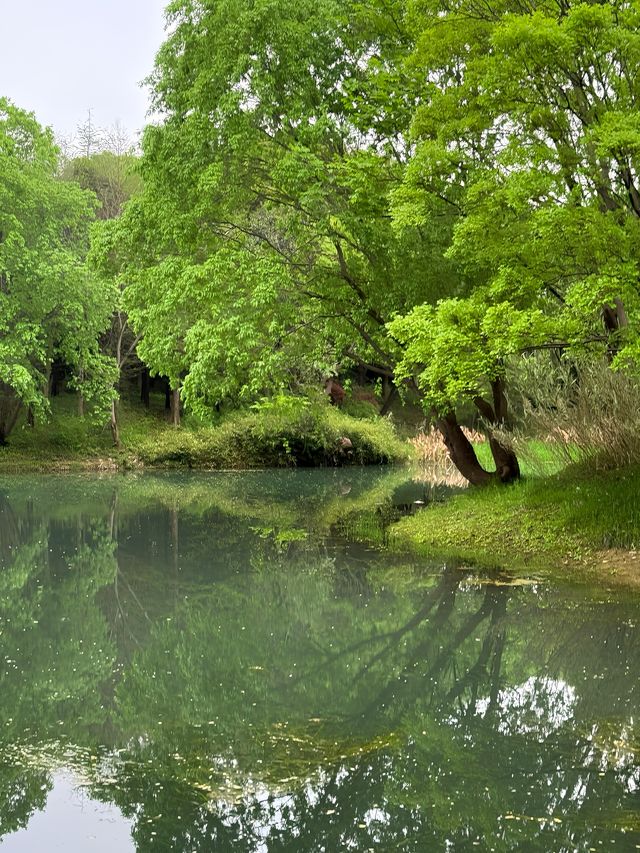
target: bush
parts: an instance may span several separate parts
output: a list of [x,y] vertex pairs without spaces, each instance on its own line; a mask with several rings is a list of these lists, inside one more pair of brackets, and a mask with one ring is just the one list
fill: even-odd
[[342,406],[342,411],[351,417],[361,419],[373,420],[379,417],[379,407],[373,403],[367,400],[355,399],[346,399]]
[[388,463],[407,458],[407,449],[396,437],[391,423],[383,419],[374,422],[355,419],[323,402],[313,402],[303,398],[276,397],[256,404],[249,412],[235,413],[217,426],[192,431],[187,429],[168,430],[140,442],[137,447],[130,447],[144,464],[218,468],[309,466],[323,466]]

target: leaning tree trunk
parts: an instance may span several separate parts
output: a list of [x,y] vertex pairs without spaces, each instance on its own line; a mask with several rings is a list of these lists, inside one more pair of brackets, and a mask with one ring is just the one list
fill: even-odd
[[461,474],[473,485],[487,485],[496,481],[506,483],[519,479],[520,471],[518,460],[514,451],[502,443],[496,436],[491,428],[505,426],[507,422],[507,403],[502,380],[498,379],[492,382],[493,405],[481,397],[474,398],[474,402],[489,425],[488,433],[489,445],[495,466],[495,471],[488,471],[480,464],[473,446],[458,423],[455,413],[451,412],[436,420],[436,426],[443,438],[452,462]]
[[490,448],[496,469],[495,476],[503,483],[511,482],[520,478],[520,470],[518,460],[514,451],[502,443],[495,435],[491,428],[502,428],[508,425],[508,404],[504,389],[504,382],[500,377],[491,381],[492,403],[479,396],[474,398],[474,403],[488,424],[488,435]]
[[487,485],[494,480],[494,475],[482,467],[478,459],[474,448],[457,421],[455,413],[449,412],[448,414],[436,420],[436,427],[442,436],[452,462],[457,469],[468,482],[473,485]]

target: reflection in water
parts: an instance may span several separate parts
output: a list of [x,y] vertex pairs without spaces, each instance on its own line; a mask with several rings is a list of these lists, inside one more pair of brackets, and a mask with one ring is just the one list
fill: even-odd
[[360,544],[386,528],[398,505],[412,502],[401,473],[300,471],[182,477],[84,478],[3,481],[0,486],[0,830],[5,849],[37,849],[43,828],[64,825],[79,796],[87,807],[66,838],[65,850],[103,849],[109,838],[130,839],[131,849],[285,851],[473,849],[586,850],[640,845],[640,745],[636,720],[639,667],[636,602],[550,581],[510,586],[508,576],[474,572],[455,565],[432,566]]
[[100,803],[89,796],[81,778],[73,777],[67,773],[53,772],[51,776],[50,790],[46,809],[33,815],[27,828],[5,837],[1,848],[9,853],[33,853],[37,851],[59,851],[63,853],[70,850],[92,851],[92,853],[127,853],[136,849],[131,836],[130,821],[125,820],[120,810],[109,804]]

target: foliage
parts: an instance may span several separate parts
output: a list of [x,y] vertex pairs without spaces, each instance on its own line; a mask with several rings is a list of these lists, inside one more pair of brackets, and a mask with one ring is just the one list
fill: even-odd
[[341,407],[343,412],[354,418],[369,419],[377,419],[379,415],[379,406],[368,400],[362,400],[349,398],[344,401]]
[[635,104],[638,96],[638,10],[634,3],[543,3],[531,8],[512,1],[481,9],[472,0],[449,6],[436,0],[412,4],[412,21],[417,44],[412,62],[428,81],[411,128],[416,146],[401,189],[394,195],[397,227],[429,225],[426,207],[433,192],[445,196],[459,213],[447,255],[465,275],[469,291],[431,306],[420,306],[391,325],[391,330],[405,345],[400,376],[416,376],[429,401],[442,411],[466,396],[482,395],[489,381],[505,377],[507,361],[516,354],[551,345],[576,352],[613,354],[613,367],[636,365],[639,268],[636,249],[640,225],[639,142]]
[[125,304],[137,331],[145,333],[139,352],[154,372],[167,374],[189,408],[204,415],[217,401],[250,402],[280,389],[296,392],[334,373],[337,364],[362,363],[390,372],[397,357],[397,348],[384,327],[395,311],[404,312],[454,285],[450,262],[442,255],[451,231],[446,205],[434,200],[434,223],[427,236],[416,229],[395,232],[388,214],[390,189],[400,183],[405,159],[410,99],[418,80],[402,63],[410,47],[402,3],[357,3],[226,0],[217,4],[174,2],[169,9],[170,35],[160,51],[152,81],[155,105],[165,117],[162,124],[145,130],[141,167],[145,190],[129,204],[122,218],[102,233],[92,252],[97,269],[126,283]]
[[97,213],[98,218],[102,220],[115,218],[119,216],[126,201],[141,190],[141,180],[136,171],[137,158],[133,154],[103,151],[89,156],[73,158],[66,163],[62,173],[64,179],[79,184],[83,189],[90,190],[96,195],[99,203]]
[[51,419],[30,428],[24,420],[18,422],[11,445],[3,451],[0,463],[1,470],[58,469],[80,469],[96,470],[139,467],[250,468],[270,466],[379,464],[406,460],[409,455],[407,445],[396,436],[392,423],[386,419],[365,421],[353,418],[330,406],[325,401],[313,403],[298,397],[293,407],[287,402],[284,410],[279,410],[277,400],[259,404],[260,411],[244,411],[225,416],[213,426],[186,419],[184,427],[176,430],[166,420],[163,409],[141,412],[137,405],[120,403],[120,417],[122,446],[118,451],[113,448],[110,434],[103,424],[77,417],[76,395],[65,395],[51,400]]
[[289,400],[283,405],[276,400],[259,406],[260,411],[253,413],[234,413],[214,427],[201,427],[196,430],[166,431],[161,439],[145,440],[135,449],[143,464],[153,466],[171,463],[196,467],[224,468],[302,465],[306,466],[386,463],[406,459],[407,450],[396,437],[391,423],[382,419],[374,423],[355,419],[332,408],[327,404],[313,404],[303,399],[292,406]]
[[[165,121],[146,130],[141,164],[144,192],[97,239],[92,258],[103,276],[125,283],[124,302],[137,332],[146,335],[139,351],[153,371],[167,375],[187,406],[203,417],[220,401],[249,402],[281,390],[297,392],[346,364],[357,363],[421,390],[427,411],[436,413],[456,465],[475,482],[487,482],[452,414],[466,398],[474,401],[491,427],[506,422],[503,386],[508,361],[532,349],[551,347],[608,354],[618,369],[634,363],[639,193],[636,187],[637,9],[624,5],[545,4],[533,11],[515,2],[479,11],[471,0],[450,8],[439,1],[360,4],[269,2],[175,3],[169,7],[170,30],[151,79],[155,104]],[[517,460],[493,438],[491,448],[501,480],[518,477]]]
[[517,425],[509,439],[526,453],[532,437],[543,445],[547,456],[555,457],[559,465],[577,464],[597,470],[623,467],[640,463],[640,388],[637,375],[620,371],[612,373],[608,363],[591,358],[561,359],[550,365],[549,359],[531,356],[519,363],[511,378],[511,396],[518,414]]
[[[24,402],[40,415],[46,412],[47,404],[44,392],[51,363],[57,355],[75,369],[75,382],[88,394],[103,387],[103,375],[111,366],[99,353],[98,338],[108,323],[113,289],[88,275],[83,262],[88,242],[88,227],[93,215],[91,197],[75,185],[57,179],[57,152],[50,132],[42,129],[31,115],[20,110],[5,99],[0,99],[0,388],[4,400],[0,407],[6,409]],[[15,416],[7,417],[0,413],[0,444],[4,441],[13,424]],[[105,403],[98,395],[95,401],[99,408]]]

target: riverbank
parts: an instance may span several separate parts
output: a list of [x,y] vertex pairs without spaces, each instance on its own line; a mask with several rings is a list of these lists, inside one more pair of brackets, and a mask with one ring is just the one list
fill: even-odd
[[630,467],[619,471],[597,472],[568,468],[552,476],[528,477],[513,485],[468,490],[452,497],[444,503],[433,504],[394,524],[390,540],[398,547],[410,547],[424,553],[463,560],[475,565],[533,571],[555,567],[574,573],[596,571],[599,575],[634,585],[640,584],[640,467]]
[[114,448],[109,427],[94,425],[88,417],[79,417],[73,408],[75,400],[55,400],[50,421],[32,427],[23,422],[13,431],[8,446],[0,448],[0,472],[64,472],[180,468],[208,470],[303,466],[334,466],[393,463],[407,460],[410,454],[407,444],[398,438],[391,423],[385,418],[355,418],[324,403],[302,403],[298,406],[276,405],[231,414],[212,426],[187,419],[179,429],[168,423],[162,409],[141,412],[138,408],[122,407],[120,418],[121,447]]
[[[275,406],[233,414],[208,427],[188,420],[178,430],[168,423],[160,406],[149,412],[123,406],[121,414],[122,448],[113,448],[109,430],[77,416],[73,399],[57,401],[49,424],[17,427],[8,447],[0,448],[0,473],[56,473],[60,472],[185,469],[207,470],[379,464],[407,461],[412,452],[407,442],[400,440],[387,418],[354,418],[328,405],[305,405],[296,409]],[[442,503],[434,502],[412,516],[392,524],[387,534],[393,547],[410,548],[431,556],[461,560],[470,564],[533,572],[554,567],[573,574],[597,570],[599,576],[640,585],[640,467],[611,472],[597,472],[567,468],[540,476],[528,472],[521,482],[508,486],[465,490]]]

